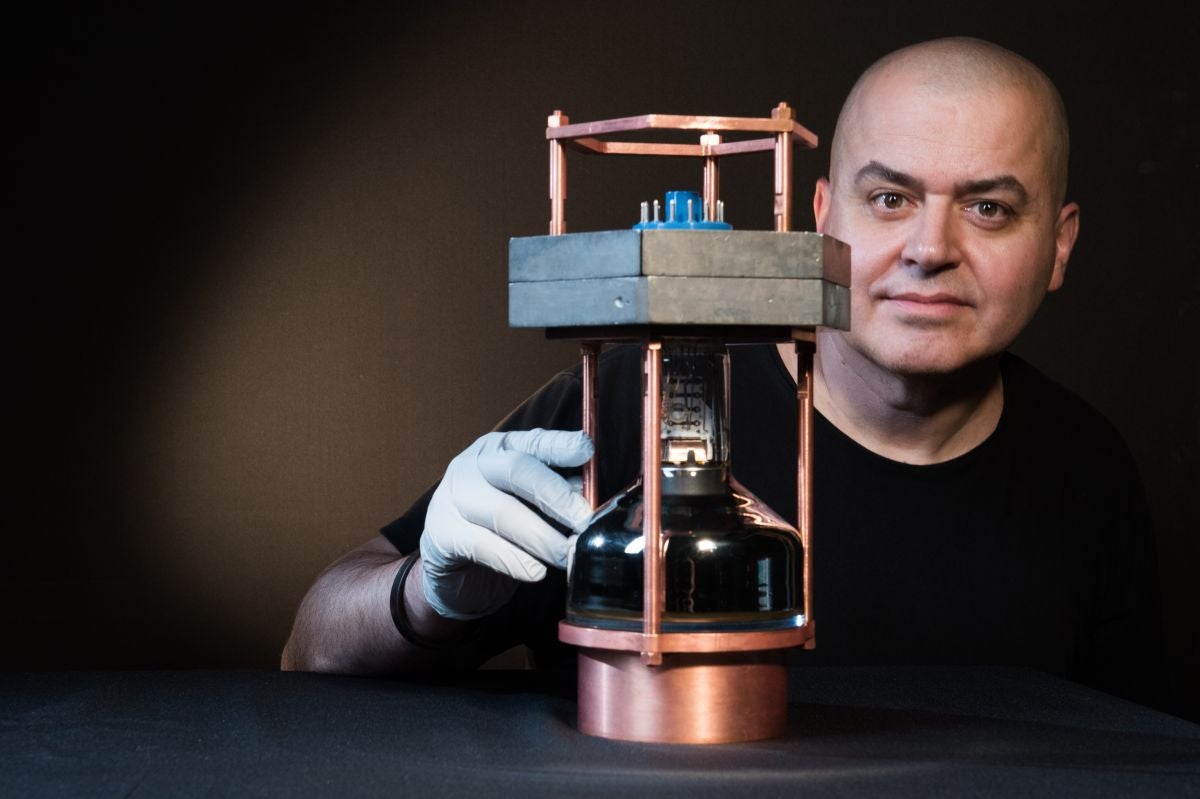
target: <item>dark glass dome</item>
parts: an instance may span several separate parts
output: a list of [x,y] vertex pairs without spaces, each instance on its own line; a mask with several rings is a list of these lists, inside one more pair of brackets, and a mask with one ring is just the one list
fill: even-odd
[[[719,465],[687,468],[662,468],[662,528],[665,545],[665,598],[662,631],[743,631],[787,628],[802,625],[803,601],[799,583],[803,552],[798,534]],[[609,508],[576,540],[569,579],[567,618],[573,624],[612,629],[641,630],[643,606],[643,494],[640,480],[608,504]]]

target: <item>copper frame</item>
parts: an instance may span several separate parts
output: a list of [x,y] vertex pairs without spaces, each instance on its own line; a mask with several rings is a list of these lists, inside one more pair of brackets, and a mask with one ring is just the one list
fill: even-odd
[[805,649],[813,649],[815,645],[815,621],[812,592],[813,570],[812,526],[813,514],[813,389],[814,385],[813,364],[815,349],[815,337],[794,340],[798,362],[797,367],[797,410],[798,414],[797,469],[797,523],[804,552],[802,571],[804,604],[807,630],[809,634],[804,643]]
[[[599,435],[597,409],[596,409],[598,385],[598,365],[601,343],[592,341],[586,341],[581,344],[582,376],[582,430],[592,441],[594,446],[598,446]],[[594,510],[599,506],[600,500],[597,495],[598,489],[598,457],[591,457],[583,467],[582,478],[583,482],[582,489],[584,497]]]
[[643,346],[643,422],[642,426],[643,462],[643,580],[643,630],[640,643],[642,664],[650,666],[662,665],[662,656],[659,642],[664,596],[663,552],[665,546],[661,528],[661,400],[662,342],[648,341]]
[[[589,734],[628,740],[688,743],[711,743],[753,740],[782,734],[786,728],[786,671],[782,650],[799,645],[809,649],[815,646],[812,589],[812,501],[813,359],[815,336],[807,330],[790,330],[800,363],[798,381],[797,526],[803,549],[803,624],[784,629],[746,632],[662,632],[665,544],[661,528],[661,417],[662,333],[649,332],[642,338],[643,404],[642,438],[644,601],[641,632],[606,630],[559,622],[559,640],[579,646],[579,726]],[[774,230],[790,231],[792,206],[792,145],[817,146],[817,137],[795,121],[793,109],[781,102],[768,118],[650,115],[574,124],[558,109],[549,117],[546,133],[550,150],[550,235],[565,234],[566,147],[586,153],[696,157],[703,159],[704,219],[711,221],[719,217],[719,157],[766,150],[774,152]],[[597,385],[601,341],[587,339],[581,346],[583,389],[582,427],[599,451]],[[603,135],[661,129],[703,131],[698,145],[601,140]],[[583,469],[583,494],[593,508],[599,505],[596,454]],[[769,137],[726,142],[717,132],[768,133]]]
[[[809,631],[806,624],[785,629],[737,632],[678,632],[658,633],[653,641],[657,653],[703,653],[784,649],[808,643]],[[648,644],[643,633],[587,627],[562,622],[559,628],[559,639],[565,643],[592,649],[644,652]]]
[[[817,147],[818,137],[794,119],[794,110],[782,101],[773,109],[769,118],[653,114],[573,124],[560,109],[548,116],[546,134],[550,150],[550,235],[565,234],[566,167],[565,148],[592,154],[689,157],[701,158],[704,162],[703,194],[706,219],[715,220],[719,201],[718,160],[721,156],[773,150],[775,160],[774,181],[775,231],[791,230],[792,190],[792,144],[798,144],[810,148]],[[651,130],[703,130],[698,144],[614,141],[598,138],[607,135]],[[768,137],[725,142],[717,132],[748,134],[767,133]]]

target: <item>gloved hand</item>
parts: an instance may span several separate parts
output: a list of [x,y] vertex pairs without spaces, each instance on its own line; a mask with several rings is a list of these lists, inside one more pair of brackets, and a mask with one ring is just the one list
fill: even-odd
[[547,466],[580,466],[593,455],[592,441],[580,431],[538,430],[487,433],[452,460],[429,505],[420,546],[423,568],[424,597],[432,608],[445,618],[472,619],[496,612],[514,595],[518,581],[537,582],[546,576],[546,564],[564,569],[572,541],[522,501],[578,533],[587,528],[593,509],[574,486]]

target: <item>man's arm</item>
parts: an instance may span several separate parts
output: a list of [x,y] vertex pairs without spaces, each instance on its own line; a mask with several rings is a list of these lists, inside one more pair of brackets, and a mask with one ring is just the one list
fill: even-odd
[[[443,665],[472,663],[483,658],[467,644],[457,650],[434,650],[414,646],[399,634],[390,614],[390,590],[405,557],[419,557],[416,552],[404,557],[383,535],[376,536],[332,563],[318,577],[302,601],[281,660],[281,669],[346,674],[372,674],[427,671]],[[433,640],[452,640],[466,623],[441,617],[430,608],[423,595],[423,570],[418,562],[405,581],[404,601],[409,620],[416,633]]]
[[592,443],[582,432],[536,429],[485,434],[452,460],[429,502],[420,539],[420,558],[404,580],[404,607],[413,635],[401,636],[391,614],[391,590],[404,558],[389,540],[380,536],[339,559],[320,575],[302,602],[281,662],[281,668],[353,674],[414,673],[438,669],[468,670],[515,643],[502,624],[490,632],[487,624],[463,637],[465,623],[495,615],[509,604],[521,583],[541,583],[549,567],[565,568],[570,545],[567,535],[549,521],[579,533],[589,522],[593,510],[575,487],[550,467],[577,467],[593,455]]

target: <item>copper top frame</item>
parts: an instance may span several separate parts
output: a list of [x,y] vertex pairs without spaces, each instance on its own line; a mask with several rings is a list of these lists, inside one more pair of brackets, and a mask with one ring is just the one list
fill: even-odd
[[[719,158],[723,156],[774,150],[774,230],[783,232],[791,229],[792,195],[792,144],[816,148],[818,137],[794,119],[794,110],[782,101],[764,118],[654,114],[574,124],[559,109],[548,116],[546,133],[550,154],[550,236],[566,233],[565,204],[567,193],[566,147],[588,154],[693,157],[703,159],[703,199],[705,220],[716,220],[719,197]],[[702,131],[698,144],[610,141],[599,138],[606,135],[653,130]],[[724,142],[722,133],[771,134],[766,137]]]

